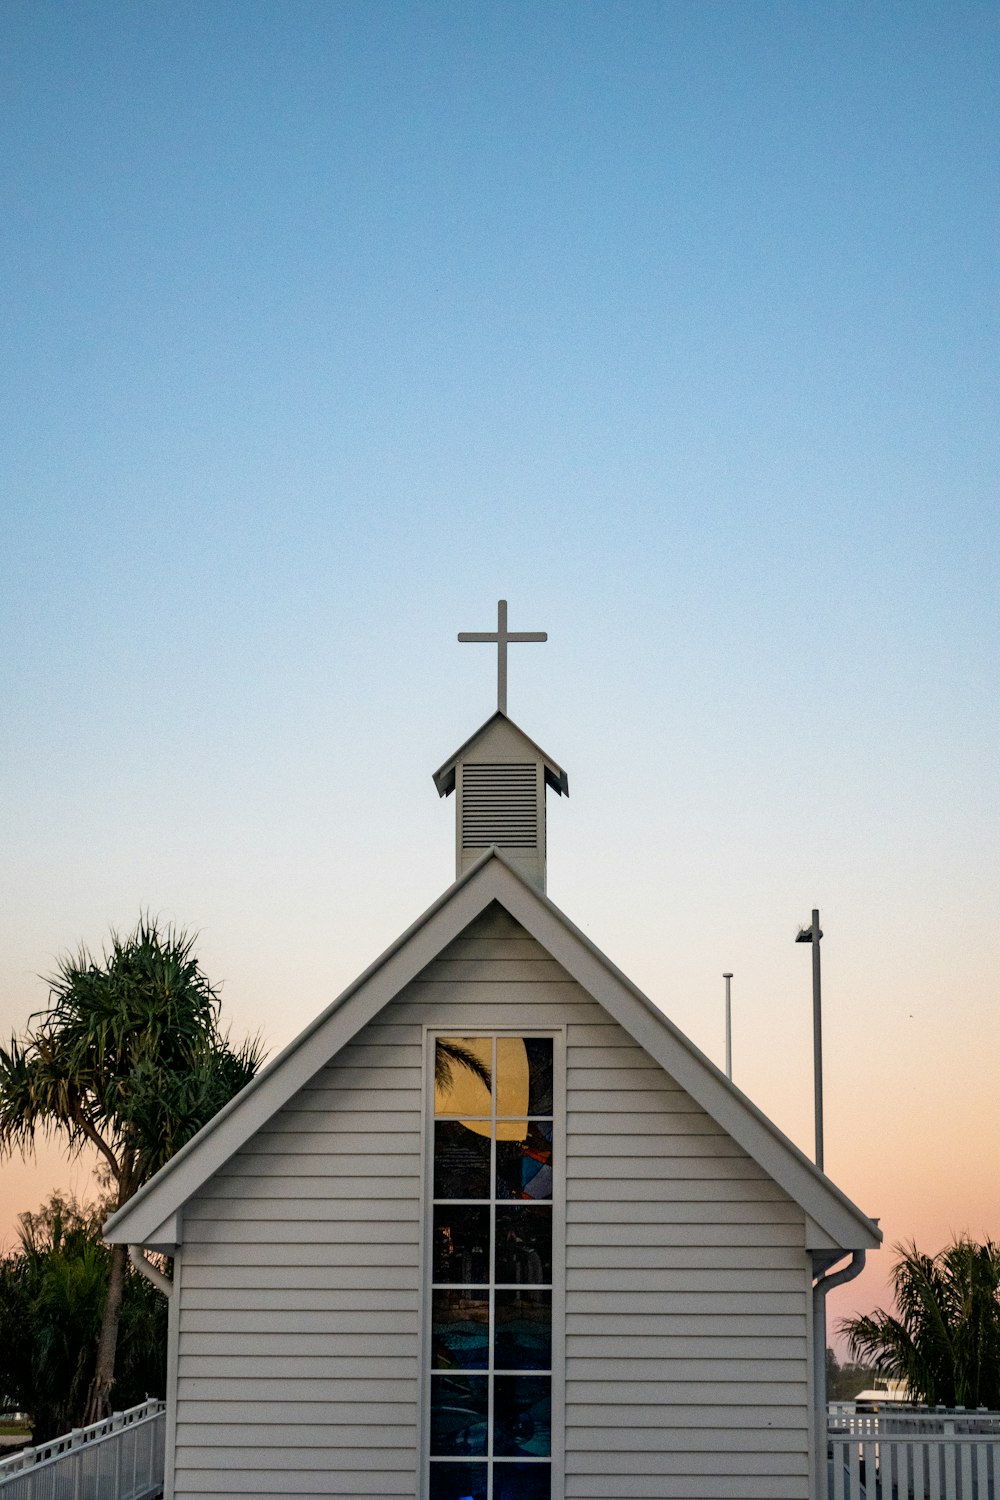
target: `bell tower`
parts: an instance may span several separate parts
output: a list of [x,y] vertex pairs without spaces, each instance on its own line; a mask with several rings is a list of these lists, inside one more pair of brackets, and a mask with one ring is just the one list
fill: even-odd
[[508,642],[546,641],[545,632],[511,633],[507,631],[507,602],[499,602],[497,632],[460,632],[458,640],[497,644],[498,652],[498,710],[433,775],[440,797],[456,792],[456,879],[491,846],[496,845],[525,878],[544,892],[546,883],[546,787],[568,797],[568,775],[506,715]]

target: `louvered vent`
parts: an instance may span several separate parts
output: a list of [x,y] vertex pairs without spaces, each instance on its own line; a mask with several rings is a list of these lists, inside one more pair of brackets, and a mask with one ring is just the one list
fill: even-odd
[[537,769],[534,763],[466,763],[463,768],[462,847],[468,849],[496,844],[502,848],[536,848],[538,842]]

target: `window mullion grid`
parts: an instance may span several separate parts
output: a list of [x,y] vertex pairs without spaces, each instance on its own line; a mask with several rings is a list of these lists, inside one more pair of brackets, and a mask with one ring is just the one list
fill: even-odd
[[[488,1293],[487,1398],[487,1450],[485,1458],[487,1474],[487,1500],[495,1500],[495,1446],[494,1425],[495,1403],[495,1347],[496,1333],[497,1245],[496,1220],[498,1201],[498,1120],[526,1120],[551,1123],[554,1143],[555,1116],[536,1115],[528,1111],[526,1115],[498,1115],[497,1077],[498,1037],[495,1033],[491,1039],[490,1165],[489,1212]],[[551,1384],[553,1376],[551,1355],[548,1372],[524,1369],[504,1372],[513,1375],[531,1375],[547,1373]],[[549,1292],[550,1302],[554,1294],[553,1267],[548,1284],[539,1284],[536,1290]],[[432,1204],[444,1202],[456,1205],[467,1203],[471,1205],[482,1200],[440,1200],[432,1193]],[[528,1462],[544,1465],[552,1472],[551,1452],[547,1458],[527,1459]],[[457,1113],[454,1117],[444,1115],[436,1118],[460,1120],[467,1117]],[[520,1284],[504,1283],[504,1289],[517,1291]],[[554,1194],[547,1204],[551,1214],[554,1202]],[[432,1274],[432,1287],[436,1285]]]

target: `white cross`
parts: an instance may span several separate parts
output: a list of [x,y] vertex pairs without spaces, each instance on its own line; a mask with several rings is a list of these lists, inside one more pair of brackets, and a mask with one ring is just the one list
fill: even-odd
[[506,714],[507,708],[507,647],[509,643],[534,642],[546,642],[547,632],[507,632],[507,601],[502,599],[498,601],[498,624],[496,632],[459,632],[458,642],[495,643],[498,647],[498,710]]

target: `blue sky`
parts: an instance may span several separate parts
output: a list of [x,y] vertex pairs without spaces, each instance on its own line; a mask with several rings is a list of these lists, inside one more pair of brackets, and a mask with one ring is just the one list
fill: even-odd
[[966,1151],[994,1086],[980,1059],[996,1044],[997,278],[997,10],[988,4],[240,4],[8,4],[2,22],[0,475],[4,864],[0,925],[0,1021],[18,1029],[45,994],[36,977],[59,950],[131,923],[142,905],[197,928],[237,1028],[262,1026],[281,1045],[451,879],[451,810],[436,801],[429,774],[492,707],[493,664],[484,648],[456,646],[457,630],[490,628],[503,594],[515,629],[548,629],[549,645],[512,649],[510,712],[571,771],[572,801],[552,810],[550,893],[716,1057],[723,968],[736,970],[737,1080],[807,1146],[810,1118],[805,968],[788,936],[817,901],[830,914],[830,1168],[872,1213],[891,1201],[889,1236],[970,1227],[995,1233],[991,1165],[959,1193],[943,1178],[928,1209],[925,1169],[886,1180],[869,1158],[873,1136],[899,1157],[928,1124],[920,1095],[948,1067],[937,1140]]

